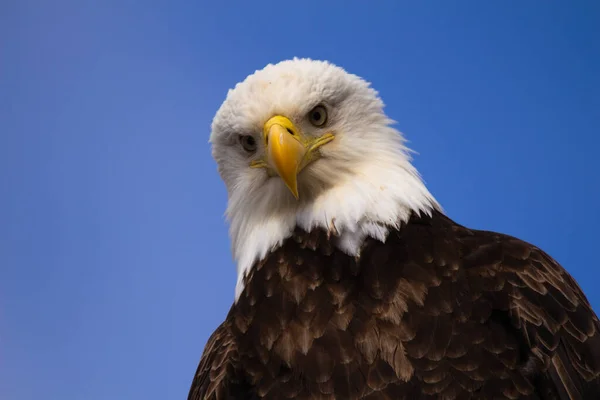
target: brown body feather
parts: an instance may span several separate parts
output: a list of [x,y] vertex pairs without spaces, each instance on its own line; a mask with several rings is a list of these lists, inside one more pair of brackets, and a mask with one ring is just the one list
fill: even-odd
[[590,305],[575,281],[559,264],[538,248],[515,238],[497,233],[466,229],[438,212],[432,216],[414,217],[398,231],[391,231],[385,244],[368,238],[358,260],[339,251],[324,231],[298,232],[253,269],[243,292],[223,323],[209,339],[190,390],[188,400],[228,399],[600,399],[600,324]]

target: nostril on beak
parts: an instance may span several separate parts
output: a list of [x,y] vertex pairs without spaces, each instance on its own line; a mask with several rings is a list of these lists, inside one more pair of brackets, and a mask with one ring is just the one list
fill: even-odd
[[294,136],[294,135],[293,131],[289,128],[286,128],[287,132],[293,136]]

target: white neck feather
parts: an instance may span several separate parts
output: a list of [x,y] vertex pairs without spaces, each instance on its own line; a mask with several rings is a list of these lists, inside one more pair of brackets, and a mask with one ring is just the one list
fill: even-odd
[[[410,163],[409,150],[403,146],[399,133],[389,127],[390,135],[379,135],[392,139],[393,143],[381,142],[379,147],[363,150],[367,156],[361,164],[351,167],[346,174],[337,174],[337,183],[306,201],[296,201],[278,179],[273,179],[261,189],[268,192],[261,197],[266,201],[251,203],[253,196],[242,190],[237,191],[240,195],[230,197],[227,214],[231,224],[230,232],[234,257],[237,263],[238,276],[235,295],[236,302],[244,288],[244,278],[256,262],[262,260],[273,250],[282,245],[283,241],[291,236],[296,226],[308,231],[316,227],[337,232],[336,246],[349,255],[358,256],[366,236],[385,242],[389,229],[398,228],[414,213],[430,214],[433,209],[441,211],[441,207],[426,188],[415,168]],[[342,165],[324,159],[316,162],[330,162],[310,172],[331,171]],[[278,198],[286,198],[278,206],[274,206],[273,201]]]

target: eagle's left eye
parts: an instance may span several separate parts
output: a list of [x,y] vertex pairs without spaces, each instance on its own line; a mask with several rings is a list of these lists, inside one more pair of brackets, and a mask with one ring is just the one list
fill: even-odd
[[327,119],[327,111],[324,106],[319,105],[314,108],[309,112],[308,116],[310,121],[313,125],[318,127],[322,126],[326,123]]
[[254,137],[250,135],[240,135],[239,139],[240,143],[244,149],[246,151],[250,153],[256,151],[257,145],[256,141]]

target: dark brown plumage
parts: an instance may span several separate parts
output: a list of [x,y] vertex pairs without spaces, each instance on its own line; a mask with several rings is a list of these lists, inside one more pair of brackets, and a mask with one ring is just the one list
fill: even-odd
[[464,228],[436,211],[432,216],[414,217],[397,231],[391,231],[385,244],[368,238],[358,261],[333,247],[333,240],[323,231],[304,232],[299,230],[278,249],[253,268],[241,297],[208,341],[190,390],[188,400],[226,399],[600,399],[600,323],[577,283],[559,264],[537,247],[510,236]]

